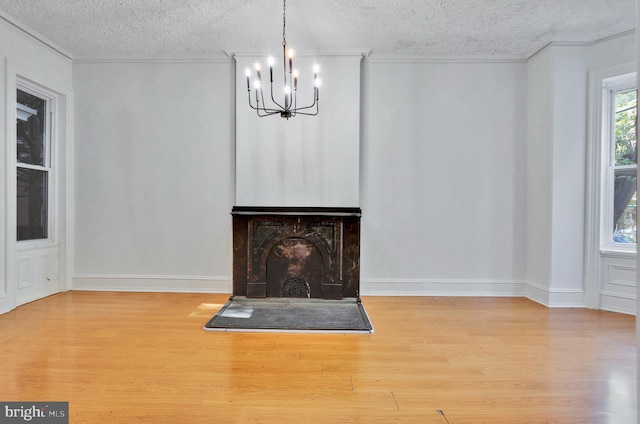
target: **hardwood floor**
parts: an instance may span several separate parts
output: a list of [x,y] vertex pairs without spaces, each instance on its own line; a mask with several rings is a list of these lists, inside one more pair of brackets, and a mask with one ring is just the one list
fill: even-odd
[[203,332],[202,326],[227,301],[228,295],[151,293],[66,292],[26,305],[0,317],[0,401],[70,401],[70,423],[166,423],[177,424],[216,423],[408,423],[468,424],[577,423],[636,424],[636,366],[635,317],[585,309],[549,309],[522,298],[389,297],[367,297],[362,299],[376,331],[371,335],[220,333]]

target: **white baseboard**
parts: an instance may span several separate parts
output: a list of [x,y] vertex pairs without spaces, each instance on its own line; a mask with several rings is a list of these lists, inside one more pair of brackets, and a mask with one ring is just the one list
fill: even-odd
[[582,289],[551,289],[539,285],[533,282],[527,282],[525,296],[529,299],[548,307],[569,308],[585,308],[585,291]]
[[[361,296],[435,296],[524,297],[548,307],[585,307],[583,290],[575,289],[550,289],[531,282],[520,281],[474,279],[363,279],[361,283]],[[72,276],[72,290],[97,291],[164,292],[222,293],[232,294],[232,278],[227,276],[183,276],[149,275],[88,274]],[[603,292],[602,309],[627,314],[635,314],[635,299],[624,298]]]
[[584,290],[576,289],[549,289],[528,281],[490,280],[460,279],[406,279],[402,280],[396,279],[366,279],[361,281],[361,295],[378,296],[471,296],[486,297],[490,296],[515,297],[524,297],[548,307],[585,307],[584,298]]
[[[458,279],[370,279],[361,281],[361,295],[370,296],[485,296],[524,297],[526,282],[522,281]],[[232,277],[140,275],[95,274],[74,275],[72,279],[72,290],[105,291],[191,292],[232,293]]]
[[178,276],[156,275],[139,275],[91,274],[89,275],[73,275],[72,280],[72,290],[101,291],[161,292],[229,293],[232,293],[232,278],[225,276]]
[[514,297],[521,297],[525,295],[525,288],[526,282],[522,281],[467,279],[365,279],[361,281],[360,294],[364,296],[475,296],[484,297],[491,296]]

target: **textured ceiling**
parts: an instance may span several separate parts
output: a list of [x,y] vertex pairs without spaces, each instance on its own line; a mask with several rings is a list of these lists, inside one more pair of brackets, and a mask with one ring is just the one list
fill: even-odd
[[[301,52],[313,53],[370,52],[373,57],[403,56],[456,57],[482,56],[524,58],[549,42],[589,42],[635,29],[635,0],[296,0],[288,0],[287,5],[287,42]],[[169,57],[208,58],[225,57],[225,53],[278,53],[282,38],[282,1],[276,0],[0,0],[0,12],[43,36],[76,58],[157,58]]]

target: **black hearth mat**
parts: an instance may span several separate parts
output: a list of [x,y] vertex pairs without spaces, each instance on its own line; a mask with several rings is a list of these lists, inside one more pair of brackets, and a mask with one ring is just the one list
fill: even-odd
[[226,304],[205,325],[203,329],[207,331],[284,332],[324,332],[347,333],[372,333],[373,329],[366,312],[359,298],[346,298],[339,300],[288,298],[274,298],[258,299],[236,296],[232,296]]

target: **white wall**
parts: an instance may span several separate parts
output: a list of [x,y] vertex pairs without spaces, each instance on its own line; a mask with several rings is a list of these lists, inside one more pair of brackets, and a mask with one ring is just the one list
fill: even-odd
[[363,99],[364,111],[362,153],[362,253],[361,266],[363,294],[522,294],[525,274],[525,204],[526,88],[526,63],[472,63],[386,62],[366,62]]
[[525,165],[527,178],[526,191],[526,272],[528,283],[537,293],[538,299],[545,298],[550,283],[551,257],[550,249],[551,243],[551,226],[552,218],[551,193],[553,172],[552,167],[553,105],[553,92],[552,57],[550,49],[543,49],[529,60],[527,94],[528,109],[527,116],[527,144]]
[[76,122],[77,145],[76,154],[76,274],[73,288],[143,290],[210,290],[230,291],[231,263],[231,211],[234,195],[234,116],[233,63],[226,61],[218,63],[159,62],[137,63],[74,63],[74,83],[77,95]]
[[583,270],[585,174],[586,134],[586,100],[587,96],[586,47],[574,46],[556,46],[552,50],[553,60],[553,154],[552,163],[553,171],[552,204],[551,282],[550,286],[553,304],[584,306]]
[[[525,63],[404,63],[367,62],[361,100],[363,120],[349,119],[350,133],[361,137],[345,139],[352,146],[361,143],[360,157],[362,169],[348,183],[360,182],[359,198],[335,206],[354,206],[360,200],[363,210],[361,275],[363,293],[397,293],[522,294],[525,271],[525,176],[523,162],[526,134]],[[229,64],[174,63],[77,63],[74,67],[74,81],[77,94],[77,239],[75,288],[223,290],[231,275],[231,229],[229,212],[233,204],[233,112],[224,106],[233,105],[233,66]],[[359,72],[350,75],[352,93],[360,91]],[[292,204],[309,202],[302,193],[293,194]]]
[[583,268],[584,242],[586,126],[587,50],[585,46],[550,45],[531,58],[528,76],[528,101],[529,107],[528,122],[529,134],[527,154],[527,202],[528,208],[527,223],[527,267],[528,295],[541,303],[551,306],[584,306]]
[[[16,158],[8,158],[6,154],[8,146],[9,131],[15,131],[15,121],[7,126],[8,107],[15,108],[15,85],[16,77],[27,77],[40,84],[58,92],[65,97],[62,107],[61,136],[57,141],[59,146],[60,196],[60,216],[58,240],[61,246],[60,251],[59,277],[62,288],[67,285],[67,248],[72,249],[66,242],[66,235],[72,233],[72,228],[66,226],[65,218],[68,204],[71,200],[65,191],[65,186],[72,177],[72,168],[67,169],[66,153],[73,150],[73,139],[72,116],[67,116],[65,106],[73,108],[72,75],[71,60],[60,52],[46,46],[23,31],[19,30],[0,13],[0,75],[0,100],[0,132],[4,141],[3,146],[0,150],[0,185],[3,193],[11,192],[12,188],[7,185],[12,180],[9,176],[16,173],[12,165],[8,168],[8,164]],[[16,273],[15,253],[16,248],[14,223],[8,222],[9,211],[6,197],[2,195],[0,199],[1,222],[0,231],[0,314],[15,307]]]

